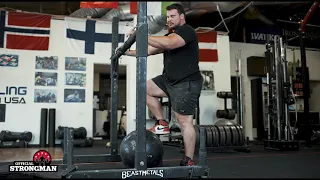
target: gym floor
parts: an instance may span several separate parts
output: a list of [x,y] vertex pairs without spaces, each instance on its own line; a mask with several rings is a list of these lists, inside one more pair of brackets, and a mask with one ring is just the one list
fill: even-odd
[[[215,152],[208,152],[207,164],[210,168],[210,178],[320,178],[319,166],[320,158],[320,146],[314,146],[310,149],[305,148],[305,146],[301,144],[300,151],[290,152],[280,152],[268,150],[264,150],[263,145],[251,144],[251,152],[249,153],[231,151]],[[29,155],[18,153],[19,149],[1,149],[0,152],[0,173],[8,173],[8,163],[3,163],[6,161],[23,160],[31,159],[33,150],[28,150]],[[98,141],[96,140],[93,147],[83,148],[74,148],[74,154],[81,155],[108,154],[109,149],[105,147],[106,140]],[[164,166],[179,166],[182,155],[177,147],[165,146],[164,149]],[[85,167],[89,169],[114,168],[126,168],[121,162],[107,162],[103,163],[77,164],[81,167]],[[53,157],[54,161],[61,160],[62,156],[62,151],[60,147],[48,150],[54,153]],[[46,173],[45,176],[55,178],[59,178],[59,173]],[[9,157],[5,155],[6,151],[11,153],[15,151],[17,154]],[[197,155],[195,156],[196,164],[198,161]]]

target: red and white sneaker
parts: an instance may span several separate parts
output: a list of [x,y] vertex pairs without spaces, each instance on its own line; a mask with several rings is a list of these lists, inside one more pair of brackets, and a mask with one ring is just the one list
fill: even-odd
[[168,123],[166,121],[160,120],[158,124],[149,129],[149,131],[153,132],[155,134],[161,134],[159,135],[168,134],[170,133],[170,128],[169,130]]

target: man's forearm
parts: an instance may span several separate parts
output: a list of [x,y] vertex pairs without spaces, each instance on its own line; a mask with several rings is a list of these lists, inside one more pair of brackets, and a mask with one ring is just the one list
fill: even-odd
[[124,53],[124,54],[128,56],[136,56],[136,50],[129,50]]

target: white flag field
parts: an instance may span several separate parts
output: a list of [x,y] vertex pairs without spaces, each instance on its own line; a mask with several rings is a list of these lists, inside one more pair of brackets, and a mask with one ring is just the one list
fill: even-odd
[[[70,17],[66,17],[65,20],[66,37],[65,48],[67,53],[74,54],[88,54],[102,56],[111,56],[112,40],[112,21],[102,21],[87,19],[83,19]],[[119,22],[118,39],[119,42],[118,46],[121,46],[126,39],[124,34],[131,28]]]

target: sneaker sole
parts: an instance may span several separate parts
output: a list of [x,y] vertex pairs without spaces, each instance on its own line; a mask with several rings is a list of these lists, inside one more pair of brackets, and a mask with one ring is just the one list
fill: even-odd
[[154,132],[152,133],[162,135],[166,134],[170,134],[170,132]]

